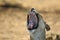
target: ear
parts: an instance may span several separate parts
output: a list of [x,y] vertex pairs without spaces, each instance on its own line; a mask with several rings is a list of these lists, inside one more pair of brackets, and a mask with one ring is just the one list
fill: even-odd
[[46,23],[45,27],[48,32],[50,30],[50,26],[47,24]]

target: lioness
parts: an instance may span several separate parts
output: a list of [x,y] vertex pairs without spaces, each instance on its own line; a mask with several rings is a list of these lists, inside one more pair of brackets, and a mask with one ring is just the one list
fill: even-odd
[[46,40],[45,32],[45,28],[48,30],[50,30],[50,28],[48,24],[46,24],[46,21],[45,23],[41,15],[40,16],[34,8],[32,8],[27,15],[27,29],[29,30],[30,34],[30,40]]

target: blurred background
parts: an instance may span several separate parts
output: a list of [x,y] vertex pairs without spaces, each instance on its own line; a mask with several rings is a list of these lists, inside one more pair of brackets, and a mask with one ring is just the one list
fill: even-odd
[[60,0],[0,0],[0,40],[29,40],[30,38],[29,37],[30,35],[27,29],[26,24],[26,16],[28,15],[26,15],[28,12],[32,7],[36,9],[40,14],[40,16],[41,14],[43,18],[46,23],[49,24],[51,29],[49,30],[51,31],[46,31],[46,36],[47,40],[60,40]]

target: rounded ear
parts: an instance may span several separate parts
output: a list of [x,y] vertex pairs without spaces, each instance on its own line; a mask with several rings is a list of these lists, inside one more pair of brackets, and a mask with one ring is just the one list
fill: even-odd
[[56,35],[56,40],[60,40],[60,35]]
[[48,32],[50,30],[50,26],[47,24],[46,23],[45,27]]

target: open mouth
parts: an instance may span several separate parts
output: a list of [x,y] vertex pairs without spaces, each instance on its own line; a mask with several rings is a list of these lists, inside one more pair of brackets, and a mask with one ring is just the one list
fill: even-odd
[[27,16],[27,26],[28,30],[30,30],[37,29],[39,22],[38,14],[33,10],[31,8],[31,12],[29,12],[29,14]]

